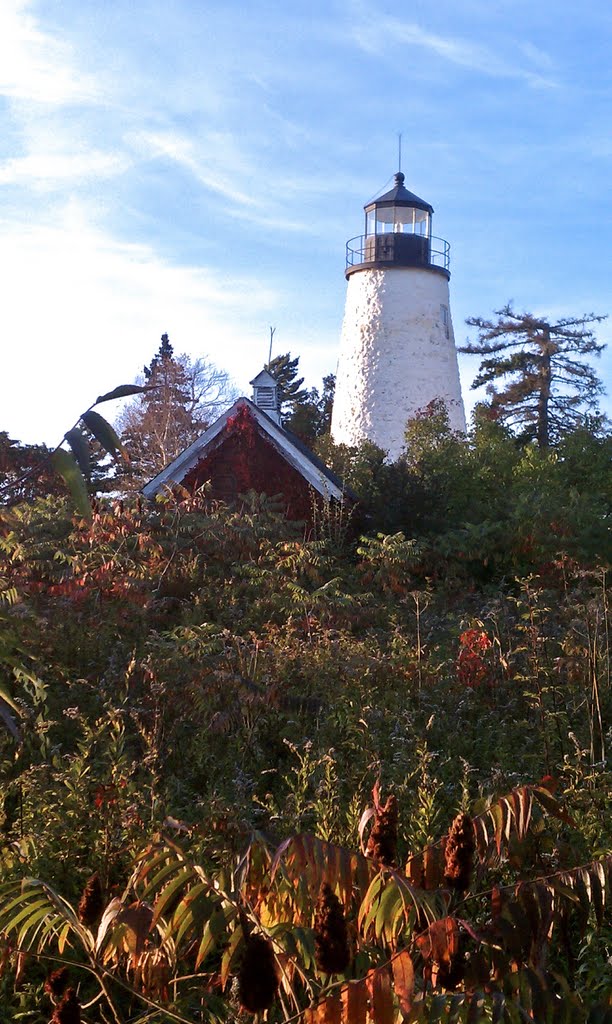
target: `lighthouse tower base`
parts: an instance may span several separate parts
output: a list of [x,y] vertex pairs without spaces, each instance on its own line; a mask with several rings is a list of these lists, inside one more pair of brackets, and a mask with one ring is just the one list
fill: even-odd
[[448,276],[434,267],[364,268],[349,274],[336,384],[331,431],[334,442],[354,446],[367,439],[386,451],[392,460],[398,459],[403,449],[406,421],[436,399],[442,399],[447,408],[452,429],[465,430],[465,419],[450,310]]

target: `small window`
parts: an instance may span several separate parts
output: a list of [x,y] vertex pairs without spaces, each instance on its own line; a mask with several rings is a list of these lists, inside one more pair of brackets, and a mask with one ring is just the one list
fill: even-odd
[[441,304],[440,309],[441,322],[444,328],[446,337],[448,338],[450,333],[449,326],[450,321],[449,318],[449,309],[445,304]]

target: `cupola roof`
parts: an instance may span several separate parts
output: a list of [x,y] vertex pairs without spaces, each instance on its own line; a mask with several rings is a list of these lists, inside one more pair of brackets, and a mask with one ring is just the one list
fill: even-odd
[[264,367],[250,383],[254,387],[261,387],[270,386],[277,387],[278,383],[275,377],[273,377]]
[[405,188],[404,184],[405,176],[401,171],[395,174],[395,185],[391,190],[379,197],[366,204],[364,208],[368,210],[374,207],[387,206],[408,206],[423,210],[433,214],[433,207],[427,202]]

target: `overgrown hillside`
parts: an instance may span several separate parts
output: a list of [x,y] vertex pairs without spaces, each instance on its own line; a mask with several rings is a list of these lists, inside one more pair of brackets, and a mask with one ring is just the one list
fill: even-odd
[[250,494],[240,511],[210,506],[202,495],[167,498],[153,507],[117,502],[96,505],[92,524],[73,518],[62,498],[41,496],[0,513],[0,660],[3,692],[0,937],[2,1020],[40,1023],[246,1020],[266,1011],[269,1020],[390,1024],[394,1021],[610,1021],[611,966],[612,798],[607,761],[611,719],[609,593],[610,437],[578,430],[552,453],[520,448],[497,426],[484,423],[465,441],[430,419],[413,426],[412,455],[403,466],[387,467],[373,450],[333,453],[344,472],[368,495],[369,513],[361,534],[345,515],[325,515],[310,535],[276,515],[273,500]]

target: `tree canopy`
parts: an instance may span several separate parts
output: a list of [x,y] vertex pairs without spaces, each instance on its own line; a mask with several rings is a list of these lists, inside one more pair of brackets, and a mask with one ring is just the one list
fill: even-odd
[[289,352],[273,358],[266,368],[277,380],[279,388],[280,409],[283,426],[297,435],[308,445],[312,446],[317,439],[330,432],[333,401],[335,389],[335,375],[329,374],[323,378],[320,392],[315,386],[309,389],[303,388],[304,378],[298,376],[299,356],[292,358]]
[[145,390],[124,409],[118,420],[118,428],[131,454],[131,470],[118,480],[119,486],[128,491],[137,490],[188,447],[210,423],[234,399],[234,389],[227,373],[204,358],[193,360],[184,354],[175,357],[168,335],[163,334],[159,348],[144,371]]
[[495,320],[478,317],[468,318],[467,325],[478,328],[478,339],[459,348],[460,352],[484,357],[471,388],[487,387],[491,411],[499,420],[510,425],[523,441],[535,440],[540,447],[544,448],[555,442],[566,432],[582,424],[586,414],[595,411],[603,386],[587,358],[599,354],[605,345],[598,343],[591,325],[599,323],[606,317],[590,314],[579,317],[566,317],[555,321],[526,312],[518,313],[509,304],[495,312]]

